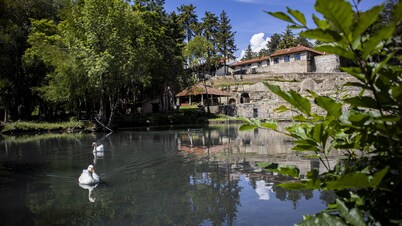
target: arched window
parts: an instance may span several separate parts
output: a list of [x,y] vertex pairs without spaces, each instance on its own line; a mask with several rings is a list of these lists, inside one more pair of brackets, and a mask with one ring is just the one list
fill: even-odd
[[240,97],[240,103],[250,103],[250,97],[248,93],[242,93]]

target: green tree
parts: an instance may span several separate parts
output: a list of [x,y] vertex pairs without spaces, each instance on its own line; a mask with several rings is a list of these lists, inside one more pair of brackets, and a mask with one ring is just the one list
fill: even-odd
[[278,45],[278,49],[284,49],[297,46],[297,42],[296,38],[291,29],[288,25],[284,33],[282,34],[281,39],[281,40]]
[[190,59],[190,67],[200,68],[204,67],[208,57],[208,50],[212,48],[212,44],[204,37],[200,36],[195,36],[186,46],[184,49],[184,56]]
[[247,50],[246,48],[245,53],[241,60],[242,61],[248,60],[252,59],[256,57],[256,53],[254,52],[253,51],[250,44],[247,46]]
[[234,53],[236,52],[237,48],[235,44],[235,32],[232,31],[232,27],[230,24],[230,20],[227,15],[225,11],[222,11],[219,17],[219,20],[218,29],[216,37],[220,54],[223,57],[224,61],[225,74],[227,73],[226,70],[226,60],[229,59],[234,58]]
[[201,28],[202,26],[202,36],[206,38],[211,44],[212,48],[208,50],[207,65],[207,69],[210,73],[216,69],[218,61],[218,56],[217,54],[218,50],[217,35],[218,23],[218,19],[216,15],[210,12],[205,12],[205,14],[203,18],[202,19]]
[[274,33],[270,38],[270,39],[267,44],[268,53],[271,54],[275,52],[279,47],[278,48],[281,39],[281,35],[276,33]]
[[38,84],[44,77],[43,67],[37,64],[36,67],[28,68],[23,67],[22,57],[25,51],[28,47],[27,38],[31,25],[30,19],[43,19],[41,18],[57,19],[58,10],[63,7],[63,0],[33,0],[29,1],[21,0],[0,0],[0,91],[0,100],[10,113],[13,120],[18,119],[18,113],[17,109],[19,105],[26,107],[21,116],[27,119],[37,102],[37,97],[30,89],[30,87]]
[[185,86],[189,79],[183,72],[183,60],[182,53],[184,46],[184,31],[179,23],[180,17],[173,13],[169,16],[163,9],[163,5],[158,5],[157,7],[153,7],[159,10],[150,10],[146,7],[138,8],[141,12],[141,16],[146,25],[150,28],[151,32],[147,36],[148,48],[155,50],[152,57],[152,61],[149,66],[150,79],[150,84],[144,86],[144,91],[141,99],[150,99],[161,98],[161,109],[165,111],[172,110],[174,105],[174,97],[172,92],[178,91],[181,87]]
[[191,5],[182,5],[178,8],[179,16],[179,21],[185,31],[185,35],[187,39],[187,43],[188,42],[194,37],[194,31],[198,25],[197,18],[197,14],[195,13],[195,9],[196,9],[194,5],[190,4]]
[[[304,97],[294,90],[284,91],[277,85],[266,84],[270,90],[288,102],[298,113],[293,119],[299,121],[282,131],[296,140],[294,150],[304,152],[319,159],[326,169],[325,173],[314,170],[308,172],[306,180],[280,185],[287,188],[300,189],[308,188],[337,191],[337,201],[329,205],[327,210],[314,216],[306,216],[301,225],[399,225],[402,220],[402,214],[399,210],[402,206],[402,196],[400,192],[402,185],[402,151],[401,147],[402,127],[401,115],[402,107],[402,91],[401,68],[392,64],[390,60],[396,56],[400,59],[400,49],[388,46],[397,27],[402,21],[402,3],[398,2],[392,11],[392,20],[375,33],[366,32],[378,19],[384,5],[375,6],[367,11],[355,11],[348,0],[316,0],[315,10],[323,15],[324,20],[312,15],[316,28],[307,28],[305,16],[299,11],[287,8],[288,14],[281,12],[270,12],[269,14],[291,23],[292,27],[306,29],[300,35],[323,42],[316,49],[320,51],[336,54],[354,62],[355,66],[341,69],[357,79],[345,85],[361,91],[358,96],[345,96],[339,100],[310,91],[308,97]],[[254,128],[260,126],[279,131],[275,123],[265,123],[247,120],[248,124],[243,129]],[[331,166],[328,161],[329,155],[335,152],[342,155],[336,166]],[[312,111],[312,103],[326,112],[320,115]],[[283,173],[295,172],[288,169],[274,169]],[[378,55],[382,58],[372,58]],[[287,109],[284,105],[281,110]]]
[[258,57],[267,56],[271,55],[269,54],[269,50],[264,48],[265,49],[261,49],[258,53]]
[[298,45],[298,44],[308,47],[310,47],[311,49],[312,45],[308,40],[308,39],[302,36],[298,36],[296,39],[296,45]]

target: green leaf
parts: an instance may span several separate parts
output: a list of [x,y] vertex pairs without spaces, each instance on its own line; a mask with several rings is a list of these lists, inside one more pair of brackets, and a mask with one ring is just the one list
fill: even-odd
[[310,101],[306,98],[302,97],[300,94],[293,90],[287,91],[289,92],[283,91],[282,91],[280,87],[276,85],[272,85],[267,83],[264,83],[272,92],[279,96],[283,99],[302,112],[307,115],[310,115],[311,111],[311,105]]
[[288,91],[293,99],[293,100],[291,104],[298,109],[307,115],[310,115],[311,113],[311,105],[310,101],[306,98],[302,97],[299,93],[293,90]]
[[300,170],[295,166],[282,166],[284,167],[279,167],[277,171],[279,173],[283,175],[290,176],[290,177],[299,178]]
[[292,118],[294,121],[299,121],[303,122],[307,121],[307,118],[302,115],[297,115]]
[[336,118],[340,116],[342,112],[342,104],[338,103],[334,100],[328,97],[322,96],[318,96],[320,97],[315,98],[315,103],[320,107],[327,111],[328,115],[334,116]]
[[259,128],[255,125],[249,124],[244,124],[240,126],[239,130],[242,131],[253,130],[251,129]]
[[293,16],[296,19],[304,26],[306,26],[306,19],[304,15],[304,14],[297,10],[293,10],[288,7],[286,7],[289,14]]
[[354,13],[352,7],[350,3],[344,0],[330,0],[332,1],[324,0],[317,0],[315,5],[315,9],[319,12],[331,23],[346,37],[350,36]]
[[340,214],[347,222],[354,226],[364,226],[366,225],[363,219],[363,218],[357,209],[357,208],[348,209],[344,202],[343,203],[340,199],[336,199],[337,206]]
[[262,162],[258,162],[260,163],[257,163],[257,167],[258,166],[265,169],[276,169],[280,166],[276,163]]
[[248,124],[252,124],[252,121],[249,119],[245,117],[240,117],[239,119],[245,123]]
[[295,22],[286,14],[282,12],[271,12],[263,11],[265,12],[272,16],[282,20],[285,21],[289,22],[293,24],[295,24]]
[[382,41],[385,41],[390,39],[395,30],[395,26],[396,25],[392,24],[391,25],[383,27],[380,31],[376,32],[368,41],[364,43],[364,47],[362,53],[362,55],[363,59],[367,59],[371,54],[375,53],[378,49],[382,47]]
[[252,124],[258,127],[262,126],[261,125],[261,121],[258,119],[254,119],[250,122],[252,122]]
[[281,106],[275,109],[274,111],[281,113],[281,112],[285,112],[289,110],[286,106],[282,105]]
[[394,86],[396,87],[391,87],[390,91],[390,95],[396,100],[400,101],[401,103],[402,99],[402,87],[400,86]]
[[352,31],[353,31],[353,37],[354,39],[359,38],[360,40],[360,37],[367,29],[369,27],[376,21],[380,13],[383,8],[382,4],[381,6],[376,6],[367,11],[363,12],[360,12],[358,15],[356,23],[355,21],[355,26]]
[[374,65],[374,69],[371,76],[372,79],[376,76],[381,69],[383,69],[384,65],[385,67],[387,63],[393,58],[396,53],[395,51],[387,55],[387,57],[382,61],[378,64],[376,64]]
[[386,167],[372,176],[367,174],[358,172],[356,173],[350,173],[340,177],[333,181],[326,181],[327,188],[331,190],[340,190],[344,189],[361,188],[377,188],[388,171],[389,167]]
[[352,106],[368,108],[376,109],[378,108],[377,103],[372,97],[364,96],[359,96],[355,97],[349,98],[344,99],[345,102],[352,105]]
[[301,36],[311,39],[315,39],[322,42],[336,42],[340,40],[341,40],[342,37],[336,32],[331,30],[313,29],[309,29],[311,30],[307,30],[300,33]]
[[387,167],[376,173],[374,175],[371,179],[370,177],[370,182],[369,182],[371,186],[376,188],[377,187],[379,186],[381,182],[384,177],[388,172],[389,171],[389,167],[387,165]]
[[290,182],[286,183],[282,183],[277,186],[284,188],[285,189],[294,190],[303,189],[307,189],[307,185],[305,183],[299,182]]
[[302,222],[298,224],[294,224],[297,226],[318,226],[316,225],[325,226],[347,226],[347,224],[340,218],[326,213],[322,213],[308,218]]
[[315,125],[312,131],[312,137],[314,140],[315,141],[319,143],[322,142],[322,137],[323,131],[324,129],[322,124],[320,123],[319,123]]
[[299,25],[298,25],[289,25],[289,28],[292,29],[302,29],[306,27]]
[[312,16],[315,23],[319,29],[324,30],[328,30],[326,29],[330,28],[330,24],[325,20],[321,20],[313,14],[313,16]]
[[348,49],[333,45],[325,44],[327,45],[320,45],[314,48],[317,50],[323,52],[335,54],[351,60],[355,60],[356,58],[356,57],[353,52],[349,51]]
[[266,123],[261,123],[261,127],[270,129],[277,130],[277,126],[278,126],[276,122],[264,122]]
[[341,71],[345,72],[353,76],[359,80],[360,81],[365,82],[365,76],[363,72],[362,72],[360,68],[354,67],[340,67]]
[[359,87],[363,89],[370,89],[370,87],[362,83],[356,82],[348,82],[344,84],[344,86],[357,87]]
[[311,179],[318,179],[319,175],[319,173],[317,169],[314,169],[312,170],[308,172],[307,171],[306,178]]

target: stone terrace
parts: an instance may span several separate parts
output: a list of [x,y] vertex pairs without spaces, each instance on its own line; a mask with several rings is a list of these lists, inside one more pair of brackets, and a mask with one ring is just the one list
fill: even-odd
[[[225,105],[212,107],[211,110],[216,113],[220,113],[251,118],[286,120],[290,120],[292,116],[292,112],[279,113],[274,110],[282,105],[290,106],[279,97],[271,92],[263,83],[264,82],[280,86],[284,90],[288,90],[292,89],[297,91],[304,95],[308,95],[307,90],[311,90],[319,94],[335,98],[341,98],[347,95],[354,96],[358,94],[360,90],[353,87],[342,86],[347,82],[356,81],[356,79],[345,73],[336,72],[338,73],[293,73],[261,74],[253,74],[230,76],[224,76],[214,77],[212,81],[213,86],[229,92],[231,96],[227,98],[223,98],[222,101]],[[320,114],[320,110],[313,106],[313,110]],[[236,104],[226,105],[230,100]]]

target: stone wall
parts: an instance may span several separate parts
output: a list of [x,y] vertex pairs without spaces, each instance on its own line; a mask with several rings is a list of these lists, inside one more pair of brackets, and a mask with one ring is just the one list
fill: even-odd
[[303,72],[307,72],[307,60],[299,60],[297,61],[285,62],[281,62],[277,64],[273,64],[273,61],[269,66],[261,67],[257,67],[256,69],[256,73],[292,73]]
[[316,70],[316,72],[339,72],[340,62],[339,56],[332,54],[328,55],[323,55],[315,56],[314,58]]
[[[232,95],[226,100],[233,99],[237,100],[235,105],[226,105],[225,98],[221,99],[224,105],[212,107],[211,112],[226,114],[233,116],[241,116],[249,118],[271,119],[284,120],[290,120],[293,116],[291,111],[279,113],[275,109],[283,105],[290,107],[286,102],[272,92],[263,84],[264,80],[269,83],[280,86],[284,90],[295,90],[299,92],[303,95],[308,95],[307,90],[311,90],[319,94],[338,99],[346,95],[355,96],[361,91],[353,87],[343,87],[344,83],[357,80],[346,73],[285,73],[283,74],[268,74],[248,75],[244,76],[251,81],[253,80],[260,80],[253,84],[244,84],[232,85],[226,89]],[[243,93],[247,93],[250,98],[249,103],[240,103],[240,98]],[[312,111],[322,115],[322,110],[316,107],[312,103]]]

